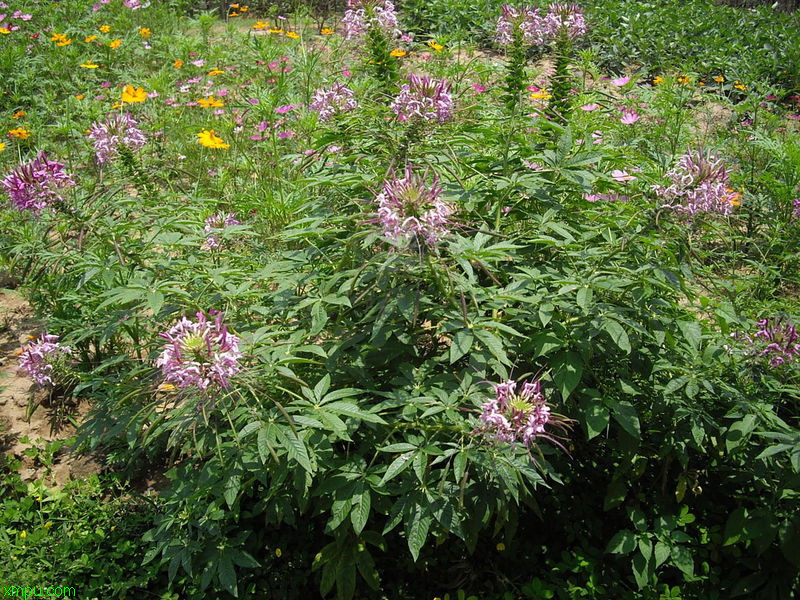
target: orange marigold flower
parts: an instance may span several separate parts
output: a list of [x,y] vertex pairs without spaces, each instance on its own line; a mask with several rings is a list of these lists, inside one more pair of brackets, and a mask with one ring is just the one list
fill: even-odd
[[120,39],[116,39],[109,43],[109,47],[112,49],[116,49],[117,48],[122,44],[122,40]]
[[184,64],[184,61],[180,59],[176,59],[173,63],[173,66],[177,69],[181,69]]
[[257,23],[252,26],[253,29],[260,30],[266,29],[270,28],[270,24],[268,23],[263,22],[260,20],[258,20]]
[[30,138],[30,131],[21,127],[19,127],[8,131],[8,136],[24,140]]
[[148,28],[140,28],[139,30],[139,34],[141,37],[146,39],[151,37],[151,30]]
[[81,93],[77,94],[76,93],[75,98],[79,101],[84,99],[85,95]]
[[334,30],[330,28],[322,28],[320,32],[321,35],[332,35],[334,32]]
[[17,110],[12,116],[12,118],[17,119],[22,117],[26,115],[26,112],[23,110]]
[[224,71],[219,69],[214,68],[209,73],[208,71],[208,76],[215,76],[220,74],[224,74]]
[[97,38],[97,36],[96,35],[92,35],[85,38],[84,42],[86,43],[90,43],[96,40]]
[[290,31],[285,34],[285,36],[290,38],[292,39],[296,39],[300,38],[300,35],[297,33],[293,31]]

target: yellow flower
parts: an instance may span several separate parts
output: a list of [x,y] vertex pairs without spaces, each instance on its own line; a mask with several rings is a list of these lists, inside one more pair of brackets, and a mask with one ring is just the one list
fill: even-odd
[[741,199],[741,193],[734,190],[730,188],[726,188],[726,190],[729,194],[728,199],[729,203],[733,206],[740,206],[741,204],[740,197]]
[[109,47],[112,49],[116,49],[117,48],[122,44],[122,40],[120,39],[116,39],[109,43]]
[[26,112],[23,110],[17,110],[12,116],[12,118],[17,119],[22,117],[26,115]]
[[240,7],[239,10],[241,13],[248,12],[249,8],[250,7],[246,5]]
[[230,147],[230,145],[226,143],[219,137],[215,134],[214,130],[204,130],[200,133],[196,134],[198,138],[198,142],[206,148],[219,149],[226,149]]
[[159,385],[157,389],[160,391],[173,391],[177,389],[175,385],[166,383],[163,383]]
[[142,87],[136,88],[129,84],[123,88],[121,99],[123,103],[138,103],[146,101],[147,97],[147,94]]
[[698,86],[705,86],[705,83],[703,81],[699,81],[698,84]]
[[725,78],[721,75],[714,78],[714,81],[718,83],[723,83],[725,80]]
[[269,23],[262,22],[261,20],[258,20],[257,23],[252,26],[253,29],[260,30],[267,29],[270,27]]
[[76,95],[75,94],[75,98],[80,101],[84,99],[85,95],[81,93],[80,93]]
[[322,28],[320,32],[321,35],[326,35],[324,36],[331,35],[334,33],[334,30],[330,28]]
[[6,35],[11,33],[10,29],[8,29],[4,27],[0,27],[0,34],[4,34]]
[[4,151],[6,147],[6,144],[2,142],[0,142],[0,152]]
[[501,552],[505,550],[505,546],[504,543],[501,542],[496,545],[496,549]]
[[151,30],[148,28],[140,28],[139,33],[139,35],[143,38],[148,39],[151,35]]
[[653,83],[656,85],[662,85],[665,81],[665,79],[664,78],[660,76],[656,76],[655,78],[654,76]]
[[269,32],[273,34],[283,34],[283,29],[278,27],[273,28],[269,29]]
[[25,530],[23,530],[20,534],[20,538],[24,538],[23,539],[27,537],[27,534]]
[[92,63],[94,62],[89,61],[80,65],[80,67],[88,69],[95,69],[99,67],[99,65]]
[[237,9],[241,6],[237,3],[233,3],[235,4],[230,4],[229,7],[233,9]]
[[49,529],[54,524],[50,521],[49,521],[42,526],[46,529]]
[[407,51],[398,48],[394,48],[390,53],[390,56],[399,58],[403,57],[407,55]]
[[280,548],[276,548],[275,553],[276,557],[281,557],[282,555],[282,551]]
[[50,39],[53,41],[59,42],[63,41],[67,39],[66,35],[61,33],[53,33]]
[[[121,108],[123,107],[123,103],[118,101],[112,104],[112,109],[116,109]],[[87,135],[89,133],[91,133],[87,131]]]
[[540,90],[532,93],[530,97],[532,99],[537,99],[546,100],[552,98],[552,95],[548,93],[545,89],[540,89]]
[[293,31],[290,31],[285,34],[285,36],[290,38],[293,39],[297,39],[301,36],[300,35]]
[[219,99],[214,96],[203,98],[197,101],[200,106],[205,108],[216,107],[222,107],[225,105],[222,99]]
[[427,45],[437,52],[441,52],[441,50],[445,47],[442,45],[437,43],[433,40],[428,40]]
[[690,83],[690,78],[687,76],[682,75],[677,78],[678,83],[685,85]]
[[66,39],[66,40],[59,42],[56,45],[61,47],[69,45],[73,42],[72,41],[71,39]]
[[111,29],[109,25],[103,25],[99,27],[99,31],[105,33],[111,32],[110,31]]
[[181,69],[184,63],[184,61],[180,59],[176,59],[173,63],[173,66],[177,69]]
[[30,131],[23,128],[19,127],[8,131],[8,136],[20,139],[27,139],[30,135]]
[[747,86],[742,84],[738,82],[735,83],[734,88],[739,90],[741,91],[745,91],[747,88]]
[[224,74],[224,71],[219,69],[212,69],[208,74],[208,76],[215,76],[220,74]]
[[97,36],[96,35],[92,35],[85,38],[84,42],[86,43],[90,43],[96,40],[97,38]]

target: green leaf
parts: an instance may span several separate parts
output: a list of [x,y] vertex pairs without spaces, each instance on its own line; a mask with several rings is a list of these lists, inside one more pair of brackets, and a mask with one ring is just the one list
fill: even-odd
[[430,522],[430,517],[425,511],[425,509],[418,505],[411,518],[410,523],[407,524],[407,539],[409,548],[415,562],[418,558],[419,552],[424,545],[428,534]]
[[660,541],[655,544],[654,552],[655,566],[656,568],[663,564],[670,555],[670,547],[665,543]]
[[400,452],[404,452],[416,450],[418,447],[412,444],[406,443],[397,443],[378,449],[382,452],[388,452],[393,453]]
[[632,568],[635,580],[640,590],[646,588],[650,580],[649,572],[649,561],[641,554],[637,553],[632,560]]
[[304,442],[295,435],[293,431],[280,427],[276,429],[276,433],[283,443],[289,457],[295,461],[309,473],[313,472],[309,456]]
[[234,569],[233,564],[226,554],[222,554],[219,559],[218,564],[218,575],[220,583],[225,589],[235,597],[238,597],[238,591],[236,574]]
[[501,340],[491,332],[484,330],[476,330],[475,333],[476,337],[483,343],[500,363],[507,365],[511,364],[503,348],[503,344]]
[[357,500],[357,504],[352,510],[350,514],[352,524],[356,535],[359,535],[362,531],[366,524],[369,516],[371,505],[371,495],[369,489],[364,488]]
[[699,350],[702,339],[702,331],[700,325],[694,321],[677,321],[677,325],[690,345],[695,351]]
[[383,485],[404,470],[409,464],[410,459],[414,456],[415,452],[409,451],[396,458],[388,467],[381,481],[381,485]]
[[472,346],[474,339],[473,333],[469,330],[465,330],[461,329],[453,337],[449,352],[450,365],[454,363],[468,353]]
[[671,553],[672,563],[686,575],[689,577],[693,577],[694,571],[694,564],[691,552],[687,547],[677,545],[672,547]]
[[619,554],[627,554],[633,551],[636,546],[636,541],[635,534],[631,531],[627,529],[619,530],[610,541],[606,549],[606,553]]
[[563,398],[566,399],[577,386],[580,382],[583,371],[583,361],[579,353],[570,351],[568,352],[559,352],[551,361],[551,366],[554,371],[553,379]]
[[610,413],[608,409],[599,398],[591,398],[583,397],[580,402],[580,406],[583,417],[583,421],[587,432],[587,439],[590,440],[605,430],[609,423],[610,419]]
[[631,351],[631,346],[628,334],[622,326],[616,321],[612,319],[604,319],[602,326],[603,330],[607,332],[616,345],[628,355]]
[[636,409],[631,403],[624,401],[612,403],[612,413],[615,420],[622,426],[625,431],[637,440],[641,439],[640,424]]
[[382,424],[386,423],[380,416],[364,411],[356,405],[350,402],[342,401],[338,401],[324,406],[325,410],[339,414],[359,419],[368,422]]
[[531,337],[531,341],[533,352],[533,358],[537,358],[548,354],[553,350],[561,348],[564,344],[557,336],[550,332],[539,332]]

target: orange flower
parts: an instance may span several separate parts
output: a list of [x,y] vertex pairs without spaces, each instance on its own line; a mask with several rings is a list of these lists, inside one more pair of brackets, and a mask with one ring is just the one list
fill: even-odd
[[122,40],[120,39],[116,39],[109,43],[109,47],[112,49],[116,49],[117,48],[122,44]]
[[151,30],[148,28],[140,28],[139,30],[139,34],[141,37],[146,39],[151,37]]
[[290,38],[292,39],[296,39],[300,38],[300,35],[295,32],[291,31],[290,31],[285,34],[285,36]]
[[90,43],[96,40],[97,38],[97,36],[96,35],[92,35],[85,38],[84,42],[86,43]]
[[181,69],[184,63],[184,61],[180,59],[176,59],[173,63],[173,66],[177,69]]
[[19,126],[18,128],[7,131],[9,136],[24,140],[30,137],[30,131],[25,129]]
[[723,83],[725,80],[725,78],[721,75],[714,78],[714,81],[718,83]]
[[85,95],[81,93],[80,93],[76,95],[75,94],[75,98],[80,101],[84,99]]
[[729,194],[728,198],[728,202],[733,206],[740,206],[741,204],[740,197],[741,199],[741,193],[734,190],[730,188],[726,188],[726,190]]
[[332,35],[334,32],[334,30],[330,28],[322,28],[320,32],[321,35]]
[[105,33],[111,32],[110,31],[111,29],[109,25],[103,25],[99,27],[99,31]]
[[262,22],[261,20],[258,20],[257,23],[252,26],[253,29],[260,30],[267,29],[270,27],[269,23]]
[[17,119],[22,117],[26,115],[26,112],[23,110],[17,110],[12,116],[12,118]]
[[121,98],[123,103],[140,103],[146,101],[147,97],[147,94],[142,87],[134,88],[132,85],[128,84],[123,89]]
[[224,74],[224,71],[219,69],[212,69],[208,74],[208,76],[215,76],[220,74]]
[[394,48],[390,53],[390,56],[398,58],[401,58],[407,55],[407,51],[398,48]]
[[225,105],[223,101],[213,96],[203,98],[197,101],[200,106],[205,108],[216,107],[222,107]]

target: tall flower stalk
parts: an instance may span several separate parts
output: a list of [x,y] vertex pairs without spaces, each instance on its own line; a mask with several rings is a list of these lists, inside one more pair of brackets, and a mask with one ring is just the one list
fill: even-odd
[[389,0],[348,0],[348,7],[344,15],[343,21],[346,40],[357,39],[363,41],[366,48],[369,64],[376,79],[386,85],[396,80],[398,76],[398,61],[390,54],[393,48],[392,41],[400,35],[394,4]]
[[32,161],[20,165],[5,177],[0,183],[8,195],[13,206],[19,210],[32,212],[37,218],[41,211],[64,200],[61,193],[64,189],[76,185],[71,175],[66,173],[63,164],[49,159],[45,152],[41,152]]

